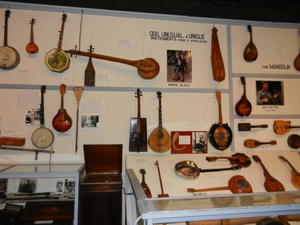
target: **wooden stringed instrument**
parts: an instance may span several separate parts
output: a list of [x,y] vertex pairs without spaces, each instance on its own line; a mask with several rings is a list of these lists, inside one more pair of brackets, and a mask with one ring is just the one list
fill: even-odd
[[47,148],[51,146],[54,140],[54,135],[52,131],[48,128],[45,127],[44,106],[44,95],[46,90],[46,86],[42,84],[41,89],[41,95],[40,114],[40,128],[36,129],[32,134],[31,136],[31,140],[34,146],[38,148],[43,149]]
[[211,61],[213,77],[214,80],[220,82],[224,80],[225,78],[225,69],[223,60],[221,52],[217,34],[218,31],[216,27],[215,26],[212,28],[211,47]]
[[150,190],[148,186],[145,181],[145,176],[146,172],[145,169],[140,169],[139,171],[142,175],[142,180],[141,185],[143,188],[145,195],[146,193],[147,198],[152,198],[152,195]]
[[170,149],[171,145],[171,138],[169,133],[164,127],[163,129],[162,120],[162,113],[161,100],[162,96],[160,90],[159,92],[158,90],[157,95],[159,101],[158,116],[159,122],[158,127],[153,130],[150,135],[148,139],[148,143],[151,149],[155,152],[159,152],[159,153],[168,151]]
[[74,86],[73,88],[73,92],[75,96],[77,104],[76,113],[76,133],[75,148],[75,152],[77,152],[78,148],[78,129],[79,113],[79,106],[80,102],[84,89],[84,87],[82,86]]
[[26,46],[25,51],[26,49],[27,53],[32,54],[34,54],[38,52],[39,50],[39,48],[34,41],[33,24],[34,26],[35,21],[36,20],[32,18],[30,22],[31,26],[30,35],[30,41]]
[[147,122],[146,118],[142,118],[141,116],[140,103],[140,97],[142,96],[142,92],[138,88],[134,96],[137,98],[137,117],[135,118],[131,118],[130,121],[130,132],[129,147],[129,151],[132,152],[145,152],[148,150],[147,147]]
[[270,192],[285,191],[285,189],[281,182],[280,182],[272,176],[271,175],[266,168],[259,157],[257,155],[253,155],[252,158],[261,165],[262,168],[264,173],[265,179],[264,186],[266,190],[266,191]]
[[[95,86],[95,70],[92,62],[92,58],[90,56],[88,62],[88,63],[85,70],[84,85],[87,86]],[[91,44],[90,47],[89,51],[91,54],[94,50],[94,49]]]
[[292,169],[291,172],[291,180],[293,185],[299,190],[300,190],[300,174],[294,167],[286,158],[282,156],[278,156],[281,160],[285,161],[291,168]]
[[152,58],[148,58],[137,60],[130,60],[116,57],[98,54],[90,52],[86,52],[74,50],[67,50],[64,52],[66,52],[72,55],[80,55],[82,56],[94,58],[117,62],[133,66],[137,68],[138,75],[144,79],[151,79],[155,78],[158,74],[160,70],[160,68],[159,64],[156,60]]
[[207,188],[199,189],[189,188],[188,187],[187,192],[199,192],[212,191],[225,190],[229,190],[233,193],[235,194],[246,193],[251,193],[253,192],[252,187],[245,177],[244,177],[240,175],[236,175],[236,176],[231,177],[228,182],[228,184],[227,186],[219,187]]
[[251,62],[256,60],[258,56],[258,52],[256,47],[254,43],[253,44],[252,29],[251,25],[248,25],[247,28],[250,36],[250,40],[246,47],[245,48],[243,54],[244,60],[248,62]]
[[215,161],[218,159],[226,159],[230,161],[231,165],[239,165],[244,168],[249,166],[251,163],[251,161],[249,157],[243,153],[238,153],[234,154],[230,157],[223,156],[213,157],[206,157],[206,160],[210,162]]
[[261,145],[269,144],[272,145],[276,145],[277,143],[277,141],[276,140],[272,140],[268,142],[263,142],[253,139],[246,139],[244,142],[244,146],[248,148],[255,148]]
[[237,115],[244,117],[245,116],[249,116],[252,110],[252,106],[250,102],[247,98],[246,93],[246,84],[245,77],[241,76],[243,77],[240,77],[241,82],[243,85],[243,94],[240,100],[236,103],[235,108],[235,112],[236,110]]
[[[300,49],[299,47],[299,52],[295,59],[294,60],[294,66],[296,70],[300,71]],[[300,28],[299,30],[299,35],[300,33]]]
[[296,134],[293,134],[289,136],[287,140],[287,142],[289,146],[290,147],[296,149],[298,149],[300,146],[300,136]]
[[0,47],[0,68],[6,70],[14,69],[15,68],[19,65],[20,61],[20,56],[17,50],[14,48],[10,46],[8,46],[8,19],[10,16],[11,11],[10,10],[6,10],[5,13],[5,17],[4,36],[4,42],[3,46]]
[[218,124],[213,124],[210,129],[209,134],[209,139],[211,144],[218,150],[219,150],[223,151],[229,147],[232,141],[232,131],[230,127],[229,127],[227,123],[223,124],[222,115],[221,97],[221,93],[220,91],[216,91],[216,97],[218,102],[219,122]]
[[161,192],[161,194],[158,194],[159,199],[161,197],[169,197],[169,195],[165,193],[164,192],[162,181],[160,170],[158,161],[156,161],[154,165],[158,166],[157,167],[159,177]]
[[69,56],[62,50],[62,43],[63,39],[64,27],[67,16],[67,14],[63,14],[62,16],[62,20],[61,29],[59,32],[59,39],[57,48],[55,48],[48,52],[45,57],[45,63],[50,70],[54,72],[63,72],[69,68],[70,60]]
[[61,104],[60,108],[57,113],[54,117],[52,121],[52,125],[55,130],[62,133],[68,131],[72,126],[72,120],[67,111],[64,107],[64,95],[66,91],[66,86],[65,84],[61,84],[60,87],[61,100]]
[[276,120],[275,122],[274,120],[273,126],[273,130],[276,134],[281,135],[287,133],[290,129],[295,128],[300,128],[300,126],[293,126],[291,125],[291,121]]
[[252,125],[249,123],[238,123],[238,131],[251,131],[252,128],[268,128],[268,125],[266,124],[256,125]]

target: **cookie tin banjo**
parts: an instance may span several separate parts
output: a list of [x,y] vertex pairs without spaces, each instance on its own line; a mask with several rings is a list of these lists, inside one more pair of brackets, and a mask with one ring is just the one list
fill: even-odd
[[62,44],[63,38],[64,26],[67,16],[68,15],[64,14],[62,16],[62,23],[59,37],[58,46],[47,53],[45,57],[45,63],[50,70],[54,72],[62,72],[69,68],[70,60],[69,56],[62,50]]
[[8,46],[8,19],[10,15],[10,10],[6,10],[5,13],[5,17],[4,36],[4,42],[3,46],[0,47],[0,68],[3,69],[8,70],[13,69],[19,65],[20,60],[20,56],[17,50],[14,48],[10,46]]

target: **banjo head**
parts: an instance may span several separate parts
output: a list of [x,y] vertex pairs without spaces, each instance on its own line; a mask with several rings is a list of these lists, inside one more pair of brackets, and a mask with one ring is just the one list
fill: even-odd
[[20,60],[20,56],[16,49],[12,48],[14,47],[6,46],[1,46],[0,49],[0,68],[7,70],[13,69],[19,65]]
[[36,129],[33,133],[31,137],[31,140],[34,146],[42,149],[47,148],[52,145],[52,144],[54,140],[54,136],[51,130],[47,128],[43,127]]
[[48,52],[45,57],[45,63],[50,70],[54,72],[63,72],[69,68],[70,63],[70,59],[68,55],[62,50],[57,49],[55,48]]

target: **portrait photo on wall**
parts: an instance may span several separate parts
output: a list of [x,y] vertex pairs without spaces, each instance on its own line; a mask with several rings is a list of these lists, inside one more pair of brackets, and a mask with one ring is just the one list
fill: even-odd
[[32,178],[26,179],[28,178],[21,178],[20,181],[18,189],[18,192],[23,193],[34,193],[36,191],[37,181],[36,179]]
[[284,101],[283,82],[281,81],[256,81],[256,93],[257,97],[256,99],[257,105],[284,105]]
[[192,81],[192,58],[191,51],[179,50],[167,50],[167,82],[191,83]]

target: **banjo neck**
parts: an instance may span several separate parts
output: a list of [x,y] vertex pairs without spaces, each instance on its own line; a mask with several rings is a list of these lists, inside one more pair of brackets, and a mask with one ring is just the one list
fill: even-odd
[[4,34],[4,46],[8,46],[8,40],[7,42],[8,36],[8,19],[10,15],[10,10],[6,10],[5,13],[5,19]]
[[220,91],[216,91],[216,96],[218,104],[218,108],[219,120],[219,125],[221,126],[223,125],[222,112],[221,97],[221,93]]
[[40,112],[40,127],[44,127],[45,126],[44,117],[44,95],[46,88],[45,84],[44,86],[43,84],[41,87],[41,97]]
[[62,45],[63,37],[65,22],[67,17],[67,14],[64,13],[62,16],[62,20],[61,29],[59,32],[60,33],[59,36],[58,44],[57,49],[60,50],[62,49]]

